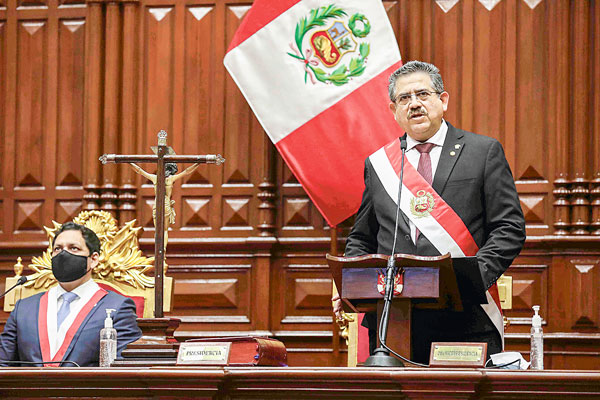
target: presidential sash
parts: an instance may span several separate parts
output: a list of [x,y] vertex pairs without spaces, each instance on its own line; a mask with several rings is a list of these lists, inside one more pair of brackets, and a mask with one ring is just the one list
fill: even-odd
[[[43,361],[62,361],[76,333],[80,328],[82,323],[86,317],[99,300],[103,298],[108,292],[103,289],[98,289],[94,295],[90,299],[82,308],[69,328],[61,345],[55,355],[51,357],[50,345],[48,331],[47,315],[48,305],[48,292],[44,293],[40,300],[40,304],[38,318],[38,332],[39,336],[41,353]],[[48,366],[57,367],[61,364],[50,364]]]
[[[452,257],[471,257],[476,255],[479,249],[463,221],[455,212],[424,179],[410,163],[405,159],[403,177],[401,202],[400,207],[402,211],[428,239],[440,254],[450,253]],[[396,139],[378,150],[369,157],[371,163],[385,190],[393,201],[397,204],[402,155],[400,145],[400,141]],[[495,283],[486,292],[488,303],[480,305],[488,316],[498,331],[504,345],[504,326],[497,287]]]

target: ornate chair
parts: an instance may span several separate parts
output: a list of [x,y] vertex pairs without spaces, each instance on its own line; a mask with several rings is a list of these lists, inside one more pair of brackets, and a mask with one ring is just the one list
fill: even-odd
[[[93,211],[83,211],[72,221],[78,224],[83,225],[93,230],[97,235],[101,242],[100,262],[94,271],[92,277],[101,287],[121,294],[131,298],[136,304],[138,318],[152,318],[154,314],[154,257],[145,257],[138,248],[138,234],[142,227],[134,227],[135,219],[129,222],[119,229],[116,221],[108,211]],[[4,300],[4,311],[9,312],[14,308],[17,300],[45,291],[57,284],[52,272],[51,264],[52,242],[56,232],[62,226],[53,220],[53,228],[44,227],[48,236],[49,246],[41,257],[33,257],[31,263],[27,267],[35,273],[28,275],[28,281],[7,294]],[[164,311],[170,311],[173,288],[173,278],[164,276]],[[16,284],[24,269],[20,256],[14,268],[16,276],[7,278],[5,288],[9,288]]]

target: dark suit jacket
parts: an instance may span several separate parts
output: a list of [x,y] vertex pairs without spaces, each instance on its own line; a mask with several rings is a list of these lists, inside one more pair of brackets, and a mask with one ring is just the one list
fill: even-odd
[[[100,331],[104,326],[106,315],[105,309],[115,309],[113,316],[114,327],[117,331],[117,338],[118,344],[117,355],[119,356],[126,345],[140,338],[141,332],[136,321],[135,305],[132,300],[113,292],[109,291],[91,310],[81,324],[65,354],[63,360],[73,361],[82,366],[99,366],[99,337]],[[3,332],[0,336],[0,366],[7,366],[1,361],[42,361],[38,328],[38,321],[41,293],[18,301],[8,319]],[[62,365],[73,368],[74,364],[66,363]],[[22,366],[32,366],[27,363]]]
[[[525,224],[512,174],[500,143],[494,139],[457,129],[448,123],[448,130],[434,178],[432,186],[462,219],[479,248],[476,258],[457,260],[455,267],[463,300],[477,297],[477,293],[470,293],[469,279],[473,279],[472,270],[478,267],[485,290],[489,288],[511,264],[520,251],[525,241]],[[392,249],[397,204],[386,193],[368,158],[365,163],[365,189],[355,223],[346,243],[346,257],[373,253],[390,254]],[[473,332],[494,330],[491,323],[480,306],[466,304],[465,314],[448,316],[444,313],[430,313],[438,326],[455,323],[458,329]],[[426,255],[440,255],[436,249],[424,235],[420,235],[416,246],[412,241],[407,217],[403,213],[398,226],[398,235],[395,253]]]

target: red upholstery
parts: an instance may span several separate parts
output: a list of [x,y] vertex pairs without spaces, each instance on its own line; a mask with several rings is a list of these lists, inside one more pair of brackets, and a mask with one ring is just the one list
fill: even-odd
[[143,318],[144,310],[144,297],[140,296],[127,296],[127,295],[120,292],[114,288],[106,284],[99,282],[97,282],[100,287],[106,290],[108,290],[112,291],[121,295],[132,299],[135,304],[136,308],[136,314],[138,318]]
[[368,329],[362,325],[365,314],[361,312],[358,316],[358,323],[357,346],[357,363],[363,363],[369,356],[369,336]]

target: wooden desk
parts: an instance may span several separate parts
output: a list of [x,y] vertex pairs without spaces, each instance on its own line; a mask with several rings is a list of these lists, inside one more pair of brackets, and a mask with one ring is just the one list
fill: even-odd
[[433,399],[549,399],[600,398],[600,371],[515,371],[448,369],[419,369],[413,368],[395,369],[349,368],[242,368],[152,367],[148,368],[118,368],[104,369],[82,368],[43,369],[27,368],[0,368],[0,397],[4,399],[21,397],[112,398],[152,398],[175,399],[191,398],[210,399],[388,399]]

